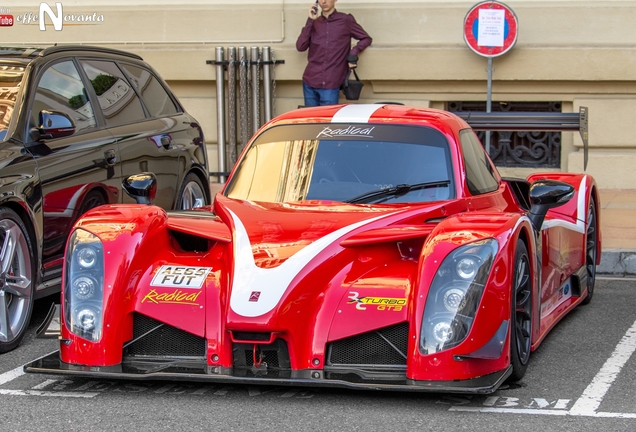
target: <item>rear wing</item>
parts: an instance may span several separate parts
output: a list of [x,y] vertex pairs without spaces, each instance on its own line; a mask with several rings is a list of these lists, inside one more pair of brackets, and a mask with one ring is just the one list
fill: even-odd
[[466,121],[474,130],[486,131],[579,131],[583,142],[584,150],[584,169],[586,169],[588,160],[588,107],[580,107],[578,113],[553,113],[531,112],[453,112],[458,116]]

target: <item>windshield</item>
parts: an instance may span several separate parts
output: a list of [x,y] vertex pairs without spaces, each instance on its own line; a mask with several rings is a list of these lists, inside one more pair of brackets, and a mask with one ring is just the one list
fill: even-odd
[[445,200],[454,197],[454,192],[449,147],[445,136],[435,129],[419,126],[387,125],[348,125],[317,124],[279,126],[268,130],[259,136],[242,159],[226,190],[227,197],[254,201],[271,202],[290,202],[308,200],[326,200],[359,203],[395,203]]
[[7,132],[14,109],[21,81],[24,75],[25,67],[18,65],[4,65],[0,64],[0,142],[6,139]]

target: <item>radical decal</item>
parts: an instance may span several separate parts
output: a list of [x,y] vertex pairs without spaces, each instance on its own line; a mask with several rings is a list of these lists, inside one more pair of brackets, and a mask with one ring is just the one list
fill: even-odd
[[349,301],[346,304],[355,304],[356,309],[361,310],[367,310],[366,306],[376,306],[378,310],[401,311],[406,304],[407,300],[406,298],[370,297],[372,296],[359,297],[359,292],[350,292],[348,297]]
[[356,127],[352,126],[349,126],[345,128],[334,128],[326,127],[320,132],[318,134],[316,138],[330,138],[344,136],[349,137],[364,136],[372,138],[374,137],[371,134],[375,127],[365,128]]
[[168,265],[164,265],[157,271],[150,284],[151,286],[196,289],[200,289],[211,269],[210,267],[192,267]]
[[141,301],[141,303],[168,304],[190,305],[199,306],[197,301],[202,291],[193,292],[191,291],[183,291],[179,289],[169,292],[158,292],[152,288]]

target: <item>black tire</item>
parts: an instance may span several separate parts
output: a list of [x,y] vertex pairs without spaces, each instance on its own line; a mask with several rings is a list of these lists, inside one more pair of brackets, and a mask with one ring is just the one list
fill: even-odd
[[186,210],[192,208],[202,207],[209,204],[208,195],[206,191],[207,190],[199,178],[195,173],[190,172],[185,177],[178,195],[176,207],[177,210]]
[[13,350],[19,345],[27,331],[33,307],[36,262],[34,258],[34,249],[26,227],[16,212],[8,208],[0,208],[0,354]]
[[589,304],[593,298],[596,274],[596,262],[598,255],[598,241],[597,218],[597,211],[594,198],[591,198],[587,216],[586,229],[586,252],[585,256],[586,264],[588,294],[581,304]]
[[513,282],[511,293],[511,303],[512,307],[511,314],[510,345],[510,358],[512,369],[512,373],[507,381],[514,382],[521,380],[525,374],[528,366],[531,352],[532,334],[532,310],[533,306],[532,289],[532,280],[530,270],[530,262],[526,246],[523,241],[519,240],[516,248]]

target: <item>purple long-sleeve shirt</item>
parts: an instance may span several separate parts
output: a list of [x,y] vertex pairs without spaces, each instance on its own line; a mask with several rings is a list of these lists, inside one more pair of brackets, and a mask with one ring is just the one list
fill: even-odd
[[[311,87],[323,89],[330,89],[339,88],[344,81],[349,71],[347,58],[349,54],[356,56],[372,43],[372,39],[356,21],[352,15],[335,11],[327,18],[321,16],[314,20],[308,18],[296,43],[297,50],[302,52],[308,49],[308,63],[303,75],[303,81]],[[351,38],[359,41],[352,49],[351,44]]]

